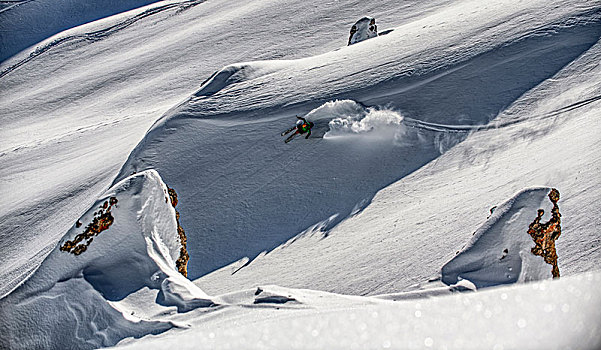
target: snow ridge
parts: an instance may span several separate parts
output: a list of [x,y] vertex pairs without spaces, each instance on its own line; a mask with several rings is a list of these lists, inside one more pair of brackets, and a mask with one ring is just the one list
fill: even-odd
[[525,282],[546,279],[551,277],[551,269],[542,257],[538,257],[532,254],[530,250],[534,245],[532,239],[527,232],[528,225],[533,219],[538,209],[542,207],[549,207],[549,203],[545,199],[551,188],[544,188],[525,189],[506,202],[495,208],[490,218],[475,232],[471,241],[450,261],[441,268],[442,282],[450,285],[455,284],[462,280],[467,280],[479,288],[519,282]]
[[213,306],[213,302],[206,294],[176,271],[175,264],[180,252],[180,245],[174,208],[169,200],[168,189],[155,170],[147,170],[124,179],[105,193],[87,213],[82,216],[81,222],[91,221],[99,209],[106,209],[105,203],[111,199],[112,207],[110,212],[114,218],[112,225],[89,241],[87,249],[74,256],[59,248],[79,234],[84,229],[77,224],[68,232],[36,271],[26,282],[0,301],[3,316],[0,320],[0,327],[3,331],[3,348],[44,348],[53,349],[76,348],[94,348],[114,345],[123,338],[160,333],[177,325],[159,315],[162,311],[176,308],[181,313],[195,308]]

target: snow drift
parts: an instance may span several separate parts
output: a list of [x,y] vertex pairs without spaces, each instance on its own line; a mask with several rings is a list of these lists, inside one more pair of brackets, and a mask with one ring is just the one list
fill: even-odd
[[[375,298],[339,295],[313,291],[276,288],[246,292],[248,302],[257,302],[231,314],[223,313],[220,318],[209,316],[194,320],[198,327],[181,332],[146,338],[126,344],[118,349],[173,349],[177,350],[196,349],[455,349],[560,349],[572,348],[597,350],[601,341],[601,325],[596,320],[601,302],[598,290],[601,286],[601,273],[597,272],[499,288],[493,288],[475,293],[459,293],[442,297],[397,302],[383,301]],[[237,293],[226,299],[242,299],[242,293]],[[241,314],[253,321],[241,322]],[[271,307],[261,302],[268,300],[274,302]],[[280,305],[276,301],[286,302]]]
[[535,188],[524,190],[506,202],[494,209],[493,213],[486,223],[475,232],[471,241],[450,261],[442,267],[442,282],[453,285],[461,280],[468,280],[478,288],[487,287],[496,285],[545,279],[551,277],[551,268],[542,257],[535,256],[530,250],[535,244],[527,233],[527,228],[535,217],[538,209],[544,207],[549,207],[549,201],[545,199],[551,188]]
[[[32,276],[21,286],[0,301],[2,338],[2,348],[20,349],[43,348],[94,348],[113,345],[125,337],[138,337],[162,332],[175,326],[173,322],[162,319],[157,313],[176,309],[183,312],[194,308],[213,304],[206,294],[176,271],[175,263],[179,256],[181,243],[178,235],[175,212],[168,197],[168,190],[156,171],[149,170],[128,177],[106,192],[64,237]],[[103,226],[96,235],[86,238],[87,248],[79,248],[85,243],[80,243],[69,249],[76,242],[81,242],[82,232],[89,232],[91,226]],[[80,223],[91,223],[84,229]]]

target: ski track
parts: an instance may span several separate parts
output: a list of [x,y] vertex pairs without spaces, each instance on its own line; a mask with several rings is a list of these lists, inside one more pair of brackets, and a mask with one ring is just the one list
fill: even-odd
[[5,1],[0,1],[0,5],[9,4],[7,7],[0,9],[0,13],[2,13],[18,6],[21,5],[34,1],[35,0],[3,0]]
[[105,127],[114,127],[124,122],[126,122],[134,118],[136,116],[131,115],[127,116],[123,116],[121,119],[96,123],[94,124],[81,127],[73,131],[57,136],[36,141],[31,143],[19,145],[10,149],[0,150],[0,158],[10,153],[15,152],[21,151],[30,148],[34,148],[45,144],[58,142],[63,139],[71,137],[76,135],[81,134],[99,129]]
[[416,119],[406,117],[402,120],[406,125],[411,127],[435,132],[450,133],[470,133],[476,131],[498,129],[515,125],[525,121],[540,121],[558,116],[565,113],[581,108],[601,100],[601,94],[593,97],[587,98],[555,110],[545,114],[529,116],[524,116],[509,120],[496,122],[494,119],[491,123],[484,125],[456,125],[440,124],[423,121]]

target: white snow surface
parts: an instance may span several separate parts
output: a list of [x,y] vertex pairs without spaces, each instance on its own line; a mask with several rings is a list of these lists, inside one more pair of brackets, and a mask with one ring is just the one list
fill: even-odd
[[427,349],[431,348],[466,349],[597,349],[601,341],[601,326],[598,320],[601,298],[597,290],[601,284],[601,275],[597,272],[568,277],[557,281],[543,281],[483,291],[407,301],[392,301],[371,297],[352,297],[305,290],[274,289],[286,299],[295,299],[284,304],[254,304],[254,308],[224,309],[221,317],[189,316],[193,323],[192,329],[175,332],[169,335],[147,337],[138,342],[126,342],[119,349],[379,349]]
[[4,295],[17,285],[35,269],[77,218],[91,206],[99,194],[108,189],[129,154],[151,125],[165,112],[189,96],[205,79],[228,63],[283,58],[299,58],[327,52],[346,45],[349,27],[356,19],[357,13],[370,13],[378,17],[386,17],[390,26],[399,25],[405,21],[424,17],[446,4],[447,0],[434,1],[426,5],[416,0],[383,7],[384,2],[295,1],[284,4],[280,0],[236,2],[238,1],[168,1],[150,5],[151,10],[140,9],[110,17],[62,32],[0,64],[1,87],[0,94],[0,187],[4,196],[0,204],[0,280],[5,281],[0,287],[0,295]]
[[[85,230],[85,226],[74,227],[65,235],[31,278],[6,297],[0,300],[2,337],[1,348],[37,348],[94,348],[113,345],[124,337],[145,335],[164,331],[175,326],[173,322],[150,316],[161,307],[173,306],[181,310],[214,304],[205,293],[176,271],[175,262],[179,256],[180,247],[175,212],[168,199],[167,188],[156,171],[149,170],[125,179],[106,192],[80,220],[84,224],[91,222],[97,211],[112,197],[117,197],[118,203],[112,206],[111,212],[115,222],[106,230],[94,237],[87,250],[77,256],[58,248]],[[154,308],[148,306],[156,304]]]
[[486,223],[474,233],[472,240],[450,261],[441,268],[441,280],[449,285],[458,283],[463,280],[469,281],[474,287],[479,288],[511,283],[541,280],[547,278],[551,272],[551,265],[545,263],[541,257],[533,255],[530,250],[533,245],[533,240],[529,235],[525,235],[523,228],[528,226],[533,221],[532,215],[538,208],[551,207],[547,195],[551,189],[547,188],[525,189],[510,200],[495,208]]
[[[182,223],[190,233],[190,275],[203,290],[217,294],[262,283],[362,295],[394,292],[431,278],[471,237],[488,215],[489,208],[504,202],[522,189],[542,186],[557,187],[563,195],[566,225],[590,222],[585,212],[595,211],[596,171],[596,121],[588,119],[597,112],[600,25],[595,7],[548,7],[546,3],[499,5],[460,2],[426,18],[395,29],[392,33],[318,56],[296,60],[250,62],[230,65],[218,71],[194,94],[159,120],[130,156],[118,178],[146,168],[155,168],[181,195]],[[587,248],[596,240],[595,229],[557,242],[566,257],[585,254],[599,258],[599,250]],[[294,114],[304,115],[315,123],[312,138],[283,145],[277,134],[294,123]],[[457,25],[424,26],[423,22],[450,21],[469,6],[470,10]],[[580,272],[595,268],[584,259],[571,271]],[[578,132],[580,143],[557,143],[556,139],[573,139]],[[590,189],[585,192],[569,190],[582,186]],[[568,108],[576,102],[580,108]]]
[[65,30],[109,16],[144,6],[157,1],[158,0],[100,0],[92,1],[70,0],[53,1],[49,0],[13,0],[0,2],[0,62],[39,42]]
[[[2,191],[0,206],[0,348],[93,348],[111,346],[138,348],[438,348],[477,349],[600,348],[601,340],[599,317],[601,252],[598,235],[600,203],[601,1],[404,1],[203,1],[165,1],[82,25],[56,34],[0,64],[0,183]],[[548,189],[557,188],[561,192],[562,235],[557,242],[561,279],[551,281],[550,266],[529,252],[534,244],[526,232],[539,207],[549,213]],[[74,222],[89,223],[100,205],[113,195],[118,198],[112,227],[100,233],[83,254],[76,256],[59,250],[60,245],[83,231]],[[189,281],[174,270],[179,248],[175,212],[166,195],[166,183],[178,192],[180,221],[188,237]],[[392,32],[346,47],[349,25],[367,14]],[[293,125],[298,114],[315,123],[311,136],[285,144],[279,134]]]

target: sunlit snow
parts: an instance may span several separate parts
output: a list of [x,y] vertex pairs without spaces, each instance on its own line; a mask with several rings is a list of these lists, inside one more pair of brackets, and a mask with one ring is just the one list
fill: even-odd
[[[601,345],[601,282],[599,237],[601,136],[601,1],[540,0],[487,2],[471,0],[398,1],[219,1],[215,0],[98,2],[95,6],[74,0],[58,4],[47,1],[10,1],[0,7],[0,165],[0,349],[90,349],[106,347],[137,349],[364,349],[368,348],[511,349],[598,349]],[[531,251],[535,243],[527,231],[541,208],[544,222],[550,219],[550,189],[560,192],[561,234],[555,244],[561,278],[551,279],[551,265]],[[314,123],[309,139],[300,136],[285,144],[282,132],[294,126],[299,116]],[[186,278],[177,271],[184,250],[189,256]],[[182,226],[188,243],[183,250]],[[178,193],[175,209],[171,190]]]

